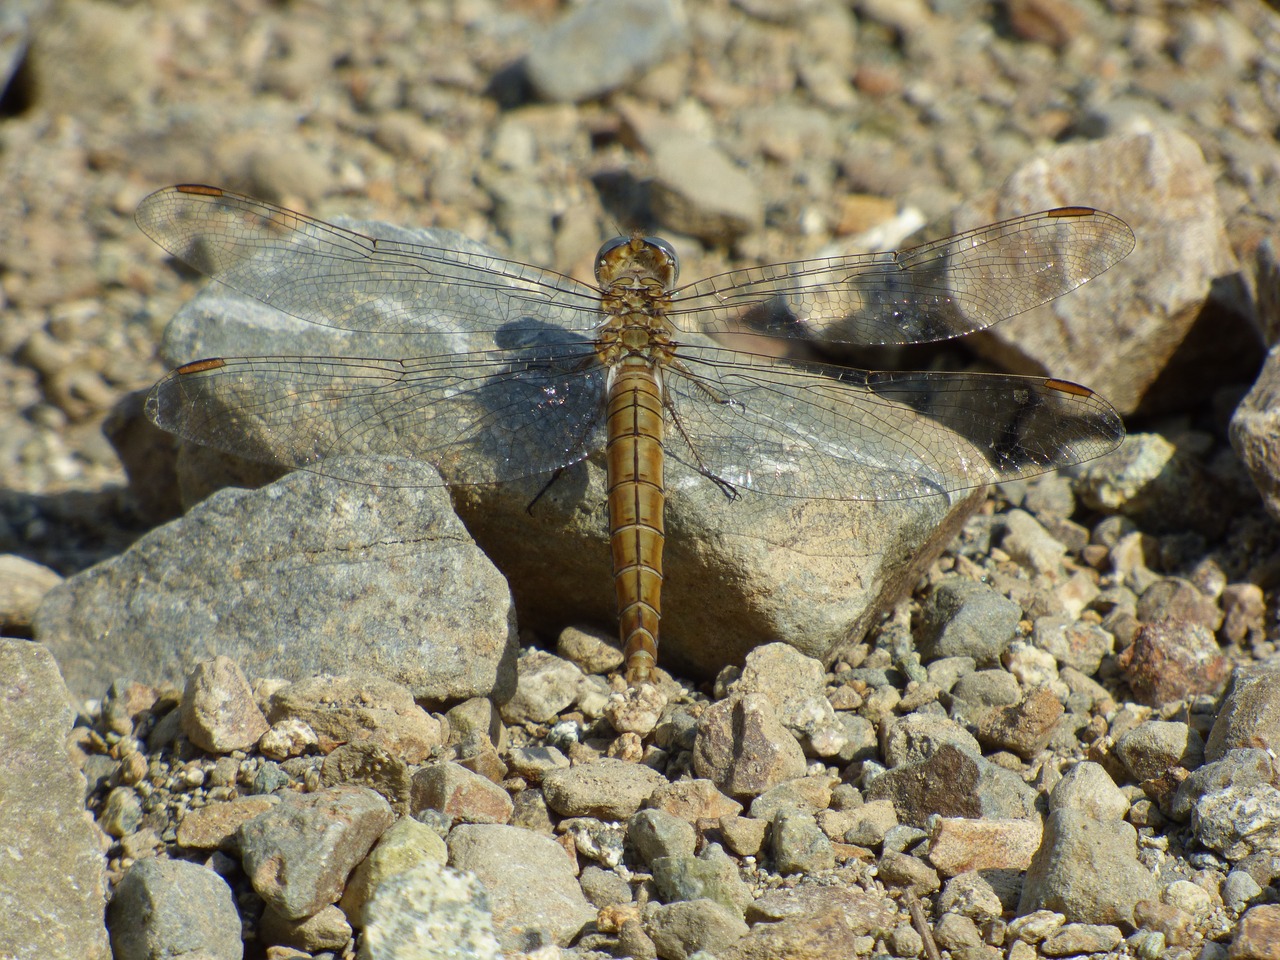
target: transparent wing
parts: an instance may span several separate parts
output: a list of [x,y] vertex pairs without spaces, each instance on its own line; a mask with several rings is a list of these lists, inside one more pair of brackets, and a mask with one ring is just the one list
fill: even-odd
[[1065,207],[1006,220],[901,251],[828,258],[739,269],[699,281],[679,290],[672,314],[683,329],[714,333],[750,331],[776,337],[816,339],[855,344],[901,344],[941,340],[980,330],[1067,293],[1116,264],[1134,249],[1134,237],[1127,224],[1113,215],[1086,207]]
[[782,365],[748,354],[701,346],[681,349],[679,368],[667,368],[666,381],[676,421],[668,432],[668,452],[689,465],[736,488],[785,497],[845,500],[890,500],[929,496],[1034,475],[1099,456],[1113,449],[1125,435],[1121,419],[1108,402],[1085,387],[1059,380],[1002,375],[913,372],[871,372],[819,365]]
[[[599,292],[555,272],[498,258],[462,237],[454,246],[427,246],[396,237],[395,230],[377,238],[320,221],[266,202],[198,184],[164,188],[142,200],[135,217],[140,228],[164,249],[193,268],[236,290],[300,319],[335,328],[383,334],[456,335],[460,332],[492,332],[516,323],[552,323],[562,329],[587,333],[599,323]],[[473,349],[483,349],[483,340],[469,341]]]
[[577,461],[600,445],[605,373],[588,346],[565,340],[508,350],[499,355],[450,355],[398,361],[385,359],[261,357],[204,360],[184,365],[159,382],[147,397],[146,413],[156,424],[184,438],[257,461],[334,475],[327,461],[346,455],[390,455],[424,460],[437,466],[448,483],[487,483],[544,473]]
[[[599,446],[606,376],[592,345],[599,319],[600,293],[561,275],[495,257],[462,238],[441,247],[411,242],[387,227],[369,236],[211,187],[183,186],[165,189],[145,199],[137,214],[140,227],[174,255],[230,287],[305,321],[344,330],[386,335],[369,341],[387,360],[356,356],[217,359],[186,364],[154,387],[146,408],[153,421],[183,437],[257,460],[324,471],[323,462],[342,455],[389,454],[429,460],[452,482],[490,482],[547,472],[581,459]],[[788,365],[700,343],[692,334],[664,373],[674,416],[669,438],[673,455],[734,487],[776,495],[822,499],[892,499],[930,495],[1045,471],[1105,453],[1124,435],[1115,411],[1086,388],[1056,380],[929,373],[880,373]],[[684,288],[676,319],[725,332],[753,323],[776,336],[818,335],[870,344],[931,340],[979,329],[1072,289],[1127,255],[1134,238],[1121,220],[1087,208],[1063,208],[1000,223],[906,251],[738,270]]]

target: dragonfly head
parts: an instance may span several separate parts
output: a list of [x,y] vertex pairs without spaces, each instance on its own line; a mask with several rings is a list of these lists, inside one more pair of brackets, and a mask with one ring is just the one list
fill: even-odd
[[597,281],[602,289],[608,289],[622,283],[632,286],[643,284],[656,284],[665,292],[671,290],[677,279],[679,271],[679,259],[673,247],[662,238],[635,235],[628,237],[617,237],[605,243],[597,253],[595,270]]

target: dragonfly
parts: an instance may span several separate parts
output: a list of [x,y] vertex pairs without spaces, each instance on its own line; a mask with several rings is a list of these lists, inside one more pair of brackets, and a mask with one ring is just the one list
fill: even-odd
[[[394,228],[354,230],[212,186],[187,184],[162,189],[143,200],[135,218],[143,231],[177,259],[234,290],[295,318],[351,335],[352,349],[323,356],[209,357],[182,364],[152,388],[144,408],[154,423],[182,438],[252,460],[340,476],[344,457],[387,455],[429,461],[447,484],[490,484],[558,472],[603,450],[614,581],[627,680],[634,686],[655,676],[660,632],[666,458],[676,459],[723,492],[729,509],[742,496],[842,501],[933,497],[1038,474],[1103,455],[1118,446],[1125,432],[1115,408],[1091,389],[1062,379],[962,372],[870,371],[812,362],[789,362],[739,348],[743,331],[771,340],[878,345],[934,342],[978,331],[1061,296],[1111,268],[1133,250],[1134,235],[1119,217],[1085,206],[1060,207],[998,222],[906,249],[743,267],[680,286],[677,252],[663,239],[635,234],[605,242],[595,259],[596,285],[504,257],[453,233],[414,234]],[[370,341],[387,356],[365,356]]]

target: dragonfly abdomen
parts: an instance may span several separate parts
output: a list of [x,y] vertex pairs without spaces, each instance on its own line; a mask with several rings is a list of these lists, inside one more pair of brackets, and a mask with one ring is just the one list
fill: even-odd
[[659,629],[664,535],[663,425],[664,407],[659,383],[649,363],[624,363],[615,369],[608,396],[607,443],[608,495],[614,577],[628,681],[634,684],[647,679],[656,662]]

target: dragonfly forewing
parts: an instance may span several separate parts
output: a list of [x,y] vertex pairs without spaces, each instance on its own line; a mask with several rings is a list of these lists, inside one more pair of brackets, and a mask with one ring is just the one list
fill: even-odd
[[332,224],[262,201],[213,188],[189,185],[161,190],[143,200],[135,219],[150,238],[183,262],[235,290],[302,320],[340,329],[381,334],[435,335],[442,338],[434,350],[476,349],[474,342],[461,347],[455,342],[458,334],[494,333],[514,323],[549,323],[566,330],[589,334],[597,324],[598,291],[552,271],[499,258],[482,245],[454,232],[438,231],[440,244],[415,242],[422,235],[382,224],[361,224],[362,231]]
[[675,314],[682,326],[697,327],[713,334],[748,330],[771,336],[868,345],[934,342],[978,331],[1059,297],[1113,266],[1132,251],[1135,238],[1126,223],[1111,214],[1085,207],[1067,207],[1003,221],[902,251],[872,253],[745,268],[701,280],[678,291]]

